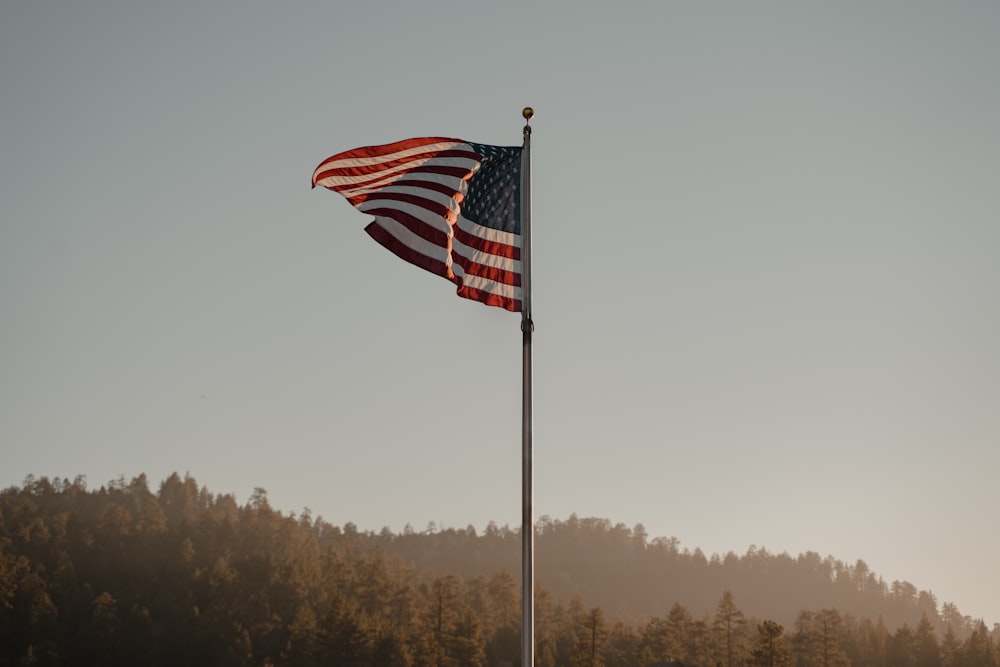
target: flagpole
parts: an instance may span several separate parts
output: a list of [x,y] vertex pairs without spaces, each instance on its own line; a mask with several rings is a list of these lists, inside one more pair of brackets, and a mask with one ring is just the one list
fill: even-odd
[[521,113],[525,121],[521,162],[521,239],[522,319],[521,326],[523,341],[522,372],[523,378],[522,399],[522,634],[521,667],[534,667],[534,598],[533,593],[534,563],[534,528],[532,504],[532,435],[533,427],[532,404],[532,364],[531,345],[534,326],[531,315],[530,170],[530,146],[531,128],[529,123],[534,113],[532,107],[525,107]]

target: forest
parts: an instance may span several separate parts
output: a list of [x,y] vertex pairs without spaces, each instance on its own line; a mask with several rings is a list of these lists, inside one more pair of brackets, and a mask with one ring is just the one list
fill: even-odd
[[[0,492],[0,666],[151,665],[437,667],[520,667],[520,531],[491,523],[480,531],[473,527],[362,531],[352,524],[332,525],[308,511],[284,513],[271,507],[262,488],[241,506],[231,494],[213,494],[189,476],[172,475],[151,491],[145,475],[112,481],[91,491],[85,479],[34,478]],[[1000,628],[962,615],[956,607],[904,581],[885,582],[862,561],[848,564],[810,552],[793,556],[752,546],[743,554],[706,555],[680,547],[676,538],[648,537],[644,528],[572,515],[564,521],[541,516],[536,525],[535,645],[537,667],[755,666],[833,666],[999,667]]]

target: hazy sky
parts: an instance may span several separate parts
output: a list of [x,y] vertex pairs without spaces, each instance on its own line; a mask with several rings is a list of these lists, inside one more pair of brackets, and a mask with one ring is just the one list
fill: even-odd
[[564,520],[572,513],[635,525],[708,553],[811,550],[851,563],[860,558],[888,582],[905,579],[974,617],[1000,622],[1000,483],[1000,4],[993,2],[397,2],[0,2],[0,486],[19,485],[26,476],[87,477],[91,487],[146,472],[154,489],[174,470],[245,503],[254,487],[265,487],[274,506],[372,530],[520,523],[520,316],[455,297],[453,285],[401,261],[363,234],[368,219],[335,194],[308,186],[314,166],[337,151],[416,136],[440,135],[509,146],[521,143],[521,107],[534,106],[533,163],[535,422],[535,515]]

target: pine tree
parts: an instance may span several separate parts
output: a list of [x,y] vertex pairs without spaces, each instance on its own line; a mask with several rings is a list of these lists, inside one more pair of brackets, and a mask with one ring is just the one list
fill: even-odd
[[792,654],[783,637],[783,627],[776,622],[767,620],[757,626],[759,636],[754,647],[751,649],[747,665],[754,667],[789,667],[794,663]]
[[597,606],[578,616],[577,623],[576,644],[571,657],[571,667],[604,667],[604,643],[608,635],[608,631],[603,611]]
[[915,644],[915,663],[916,667],[942,667],[941,652],[933,628],[926,614],[922,618],[916,629]]
[[747,621],[744,614],[735,605],[734,597],[730,591],[726,589],[718,605],[712,627],[726,667],[733,667],[742,657],[745,650]]

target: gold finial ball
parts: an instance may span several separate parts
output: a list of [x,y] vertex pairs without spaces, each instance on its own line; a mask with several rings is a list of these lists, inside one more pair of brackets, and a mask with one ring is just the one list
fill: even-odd
[[529,120],[533,117],[534,113],[533,109],[530,107],[525,107],[522,111],[522,115],[525,120]]

